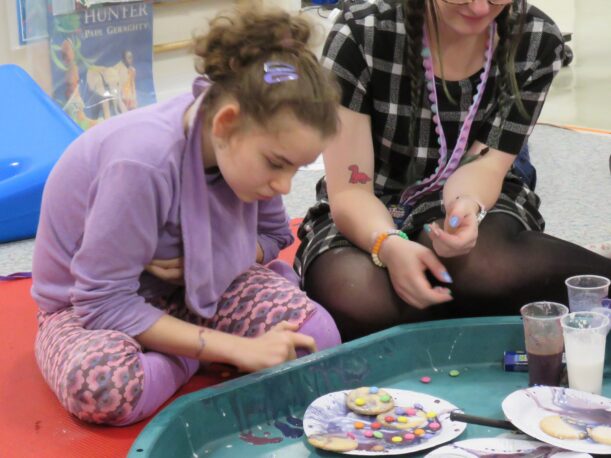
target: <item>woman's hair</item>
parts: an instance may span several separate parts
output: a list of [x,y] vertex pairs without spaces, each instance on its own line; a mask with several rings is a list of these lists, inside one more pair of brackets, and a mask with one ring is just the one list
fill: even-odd
[[[496,19],[499,41],[494,54],[494,59],[499,69],[500,74],[496,81],[495,91],[499,104],[499,109],[503,118],[507,116],[514,101],[521,115],[528,116],[520,97],[515,68],[515,57],[519,43],[523,33],[526,10],[526,0],[513,0],[513,3],[504,8]],[[427,8],[430,9],[435,29],[439,26],[434,0],[402,0],[405,17],[405,24],[408,41],[406,56],[406,65],[410,79],[410,93],[412,104],[418,105],[421,100],[424,86],[424,75],[422,68],[423,25]],[[415,145],[415,132],[417,120],[415,116],[411,117],[409,129],[409,142],[412,149]],[[441,69],[444,91],[449,99],[453,100],[448,91],[443,74],[443,67]],[[437,29],[432,39],[438,39]]]
[[[195,39],[194,52],[200,58],[196,64],[197,71],[206,75],[213,83],[206,95],[207,112],[205,122],[210,122],[221,101],[228,97],[235,99],[240,106],[241,120],[247,123],[253,121],[257,124],[269,128],[268,122],[287,108],[301,122],[319,131],[324,138],[334,135],[338,128],[339,87],[332,75],[321,67],[316,57],[307,47],[313,31],[305,17],[292,15],[282,10],[264,10],[254,5],[248,5],[248,10],[244,7],[219,15],[211,21],[208,33]],[[286,73],[280,76],[281,82],[271,83],[266,80],[266,64],[270,62],[285,66],[293,66],[297,79],[288,79]],[[294,72],[289,68],[289,77]]]

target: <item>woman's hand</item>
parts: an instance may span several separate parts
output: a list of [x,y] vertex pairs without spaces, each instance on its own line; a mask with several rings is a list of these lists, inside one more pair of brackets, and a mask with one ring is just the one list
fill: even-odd
[[459,198],[450,202],[446,207],[446,216],[443,230],[436,222],[425,226],[425,230],[432,242],[434,250],[440,257],[453,257],[467,254],[475,247],[478,236],[478,226],[477,215],[480,210],[479,204],[475,201],[469,198]]
[[415,242],[410,241],[391,235],[382,245],[379,255],[380,259],[386,264],[393,287],[400,298],[415,308],[422,309],[434,304],[450,301],[452,297],[449,289],[442,287],[432,287],[426,277],[425,273],[428,269],[438,279],[443,282],[450,283],[451,279],[444,266],[430,249]]
[[149,264],[144,267],[146,271],[166,282],[178,285],[184,285],[184,276],[183,257],[177,257],[179,258],[167,259],[155,259]]
[[315,341],[312,337],[296,332],[299,327],[299,325],[283,321],[276,325],[264,334],[255,338],[244,338],[240,347],[235,347],[235,354],[231,361],[241,372],[251,372],[266,368],[271,367],[296,358],[296,348],[304,348],[311,352],[317,351]]

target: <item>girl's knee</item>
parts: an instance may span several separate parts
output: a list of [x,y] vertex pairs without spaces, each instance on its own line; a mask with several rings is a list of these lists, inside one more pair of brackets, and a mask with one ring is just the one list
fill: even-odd
[[337,326],[334,320],[328,312],[323,307],[312,301],[316,308],[300,328],[299,332],[313,337],[319,350],[333,347],[341,344],[341,337]]
[[76,417],[84,421],[97,424],[118,425],[126,424],[125,419],[134,417],[134,411],[137,406],[143,391],[144,375],[138,352],[127,353],[113,353],[100,350],[72,360],[66,367],[65,373],[64,386],[60,388],[60,399],[67,410]]

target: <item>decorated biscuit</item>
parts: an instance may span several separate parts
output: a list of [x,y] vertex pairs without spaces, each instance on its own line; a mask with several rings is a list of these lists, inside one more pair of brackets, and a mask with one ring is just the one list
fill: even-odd
[[386,427],[401,430],[411,430],[427,424],[427,419],[426,414],[422,411],[415,411],[410,415],[394,415],[388,412],[377,415],[376,420],[382,425]]
[[321,434],[317,435],[313,435],[308,438],[308,442],[315,447],[325,450],[336,452],[345,452],[355,450],[358,446],[358,441],[355,439],[346,435],[336,434]]
[[579,440],[586,437],[586,433],[575,428],[568,423],[559,416],[557,415],[544,417],[541,421],[539,425],[542,431],[551,436],[565,440]]
[[377,415],[388,411],[394,407],[394,402],[391,396],[385,391],[376,387],[360,387],[350,392],[347,397],[346,404],[349,409],[358,414],[367,415]]
[[602,425],[601,426],[597,426],[588,430],[589,435],[591,439],[598,443],[607,445],[611,445],[611,426]]

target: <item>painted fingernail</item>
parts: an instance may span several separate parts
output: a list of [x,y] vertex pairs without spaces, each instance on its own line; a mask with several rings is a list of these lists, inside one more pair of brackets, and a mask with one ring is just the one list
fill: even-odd
[[447,294],[452,295],[452,293],[450,289],[444,287],[438,286],[437,285],[434,289],[440,293],[445,294],[443,293]]
[[447,283],[453,283],[453,280],[449,273],[446,271],[445,271],[441,273],[443,280]]
[[425,224],[423,228],[424,228],[424,230],[427,234],[431,232],[432,230],[431,226],[429,224]]
[[455,228],[459,225],[459,218],[456,216],[452,216],[449,223],[450,225],[450,227]]

